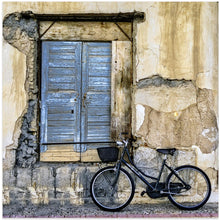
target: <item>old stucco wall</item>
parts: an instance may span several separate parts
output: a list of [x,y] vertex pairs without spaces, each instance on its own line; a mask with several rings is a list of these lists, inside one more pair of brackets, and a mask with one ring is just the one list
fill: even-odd
[[[9,149],[13,148],[13,143],[18,144],[18,138],[20,134],[19,129],[17,131],[16,126],[21,127],[20,117],[25,108],[26,104],[26,95],[24,86],[26,77],[26,59],[25,55],[21,53],[15,48],[8,44],[4,40],[3,45],[3,57],[7,55],[7,59],[5,59],[4,64],[2,70],[3,75],[2,79],[4,83],[3,84],[3,88],[2,100],[4,104],[2,109],[3,127],[3,147],[8,146],[7,148]],[[11,158],[9,162],[15,160],[14,155],[14,151],[6,151],[11,155],[5,155],[6,153],[5,148],[3,148],[3,157]]]
[[[140,11],[146,12],[146,21],[135,26],[135,37],[133,41],[133,76],[132,113],[133,117],[132,128],[133,135],[137,137],[137,148],[135,152],[135,162],[145,168],[150,161],[155,167],[159,166],[157,153],[153,149],[159,147],[178,147],[179,153],[171,160],[179,165],[189,163],[197,165],[207,172],[211,180],[213,188],[213,193],[210,201],[216,201],[218,160],[217,152],[218,142],[218,110],[217,105],[218,83],[218,18],[218,8],[217,3],[185,3],[133,2],[100,2],[96,3],[76,2],[4,2],[3,7],[3,18],[10,13],[30,10],[36,13],[108,13]],[[33,68],[36,61],[29,58],[36,48],[35,42],[28,39],[31,43],[28,47],[24,44],[21,48],[16,48],[16,42],[11,43],[15,46],[13,47],[3,40],[3,118],[4,178],[4,202],[8,203],[14,199],[19,198],[25,200],[27,193],[33,203],[48,203],[52,198],[64,201],[69,200],[73,203],[78,203],[79,199],[88,195],[88,187],[83,185],[84,181],[81,176],[87,173],[89,178],[96,168],[92,167],[79,168],[75,165],[55,165],[51,167],[46,164],[41,164],[33,170],[26,168],[14,168],[15,160],[15,154],[19,139],[23,118],[36,113],[36,108],[31,111],[27,111],[37,104],[28,102],[27,97],[36,96],[36,91],[32,91],[29,85],[25,84],[27,77],[33,71],[26,68],[27,62],[33,62]],[[27,36],[16,33],[25,42]],[[140,184],[137,190],[138,194],[144,187]],[[31,154],[35,152],[37,146],[33,146]],[[141,198],[137,196],[136,202],[142,202]],[[45,184],[47,178],[51,179],[49,183]],[[35,79],[31,75],[33,84]]]

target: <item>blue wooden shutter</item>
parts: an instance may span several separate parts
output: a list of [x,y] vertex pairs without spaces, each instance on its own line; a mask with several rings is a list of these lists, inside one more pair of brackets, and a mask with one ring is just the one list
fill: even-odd
[[[80,114],[81,108],[80,104],[81,90],[81,53],[82,43],[78,42],[46,41],[42,43],[42,63],[41,98],[42,102],[41,117],[41,143],[56,142],[67,142],[80,141]],[[45,146],[41,146],[41,152],[46,150]]]
[[[97,42],[98,43],[91,42],[87,43],[62,41],[46,41],[42,43],[42,81],[41,98],[42,102],[41,117],[41,143],[52,143],[81,142],[111,141],[111,134],[110,130],[111,126],[111,43]],[[78,144],[74,146],[74,150],[78,152],[83,152],[87,149],[97,147],[97,144],[80,145]],[[46,146],[41,146],[41,152],[46,150]],[[110,146],[107,144],[102,144],[102,146]],[[58,146],[62,149],[62,144]]]
[[[111,126],[111,54],[112,56],[111,47],[111,43],[107,42],[90,42],[86,43],[83,43],[82,60],[82,98],[81,127],[81,141],[111,141],[111,134],[110,130]],[[87,149],[97,147],[97,144],[91,144],[87,146]],[[82,145],[82,151],[86,150],[86,147]],[[108,146],[108,144],[102,144],[102,146]]]

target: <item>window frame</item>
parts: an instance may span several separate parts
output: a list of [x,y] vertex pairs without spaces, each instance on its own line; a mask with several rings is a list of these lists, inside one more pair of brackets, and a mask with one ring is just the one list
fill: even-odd
[[[74,24],[76,25],[76,27],[83,24],[87,28],[87,32],[84,33],[80,37],[73,36],[71,31],[71,36],[65,36],[65,39],[61,38],[64,37],[55,34],[55,38],[50,36],[54,36],[54,32],[56,32],[56,27],[55,23],[51,25],[53,23],[46,21],[42,21],[40,24],[40,28],[41,42],[44,40],[50,40],[93,41],[104,41],[102,42],[111,41],[112,43],[112,56],[111,91],[111,111],[112,113],[111,118],[112,138],[116,139],[118,135],[121,131],[128,131],[131,135],[132,111],[131,105],[132,103],[132,97],[131,93],[132,87],[132,78],[133,80],[132,71],[132,42],[128,38],[121,30],[123,28],[130,33],[126,34],[132,39],[132,33],[133,27],[131,22],[122,22],[118,25],[120,25],[121,29],[113,22],[109,23],[97,22],[74,22],[68,21],[62,22],[58,21],[58,25],[64,25],[68,26]],[[96,149],[88,150],[83,153],[79,153],[74,151],[72,146],[67,145],[63,145],[62,148],[55,146],[47,146],[46,152],[40,153],[40,161],[45,162],[100,162]],[[95,27],[99,28],[99,32],[103,31],[103,26],[105,31],[109,28],[115,30],[110,32],[112,34],[106,35],[102,35],[101,38],[97,38],[92,35],[88,37],[87,33],[90,32],[91,34]],[[129,79],[130,81],[126,87],[124,91],[119,85],[118,87],[118,82],[123,81],[123,78],[127,78],[124,82]],[[120,103],[115,99],[121,94],[127,95],[121,99]],[[122,66],[124,62],[123,57],[130,60],[128,61],[126,66]],[[129,103],[124,104],[126,96],[129,97]],[[128,114],[125,124],[119,122],[126,118],[126,114]],[[46,32],[43,28],[43,22],[47,27]],[[41,85],[39,85],[39,91],[41,91]],[[125,110],[122,106],[127,106]],[[59,158],[55,157],[55,155],[59,155]],[[91,24],[91,27],[89,28],[88,24]],[[117,39],[114,38],[117,34]],[[41,72],[40,75],[41,78]]]

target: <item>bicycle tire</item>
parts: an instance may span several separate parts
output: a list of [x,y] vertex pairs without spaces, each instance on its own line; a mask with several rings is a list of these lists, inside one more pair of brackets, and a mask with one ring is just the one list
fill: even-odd
[[[209,179],[205,172],[203,171],[199,168],[195,166],[189,165],[186,165],[175,168],[175,171],[184,181],[186,183],[190,186],[187,190],[187,188],[183,189],[183,185],[180,180],[172,173],[167,177],[167,181],[166,181],[168,192],[170,193],[168,197],[171,202],[176,206],[181,209],[188,210],[195,210],[203,206],[208,200],[210,196],[211,192],[211,184]],[[172,188],[172,187],[176,187],[177,188]],[[182,185],[180,188],[181,183]]]
[[107,167],[100,169],[93,177],[90,186],[90,192],[92,199],[97,206],[103,210],[108,211],[118,211],[124,208],[130,203],[133,198],[135,191],[135,187],[134,182],[132,178],[128,172],[124,169],[120,167],[120,171],[118,179],[114,186],[110,185],[115,181],[114,177],[116,176],[116,172],[115,167]]

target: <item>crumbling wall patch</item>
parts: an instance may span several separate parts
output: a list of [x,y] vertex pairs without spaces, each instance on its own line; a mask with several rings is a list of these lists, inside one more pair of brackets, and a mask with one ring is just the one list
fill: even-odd
[[[199,146],[201,151],[204,153],[210,153],[216,149],[218,145],[218,126],[216,121],[216,115],[213,109],[213,104],[214,100],[213,95],[211,90],[203,89],[198,89],[197,94],[196,102],[188,106],[184,109],[177,111],[163,111],[162,109],[159,111],[152,105],[141,104],[145,109],[145,117],[143,122],[139,129],[136,132],[137,137],[142,137],[143,145],[144,143],[148,146],[152,148],[165,148],[169,147],[174,146],[180,149],[189,148],[193,145]],[[163,104],[163,101],[159,102]]]
[[10,44],[26,55],[26,77],[25,88],[27,95],[27,103],[26,108],[23,112],[16,124],[14,134],[16,134],[19,132],[16,130],[20,130],[20,136],[18,140],[18,145],[15,143],[13,144],[18,146],[10,147],[16,149],[17,147],[16,156],[16,165],[20,167],[29,167],[34,164],[37,160],[38,155],[37,150],[38,131],[37,124],[38,96],[37,73],[38,69],[37,62],[37,44],[39,36],[38,31],[38,24],[36,20],[32,18],[26,18],[22,16],[22,13],[18,13],[16,12],[5,16],[3,23],[3,35],[5,40]]
[[21,167],[29,167],[34,164],[37,160],[38,156],[37,149],[38,146],[37,141],[37,137],[35,134],[35,128],[33,131],[32,125],[32,121],[35,120],[36,115],[35,114],[37,107],[37,100],[30,100],[29,103],[27,111],[23,117],[23,122],[21,128],[21,134],[19,138],[17,151],[16,160],[16,164]]
[[168,79],[164,78],[159,75],[155,75],[153,76],[148,78],[142,79],[137,82],[137,88],[139,89],[146,88],[152,86],[159,87],[163,85],[171,87],[177,87],[182,85],[186,85],[192,83],[192,81],[191,80],[187,80],[181,79],[183,80],[172,79]]

